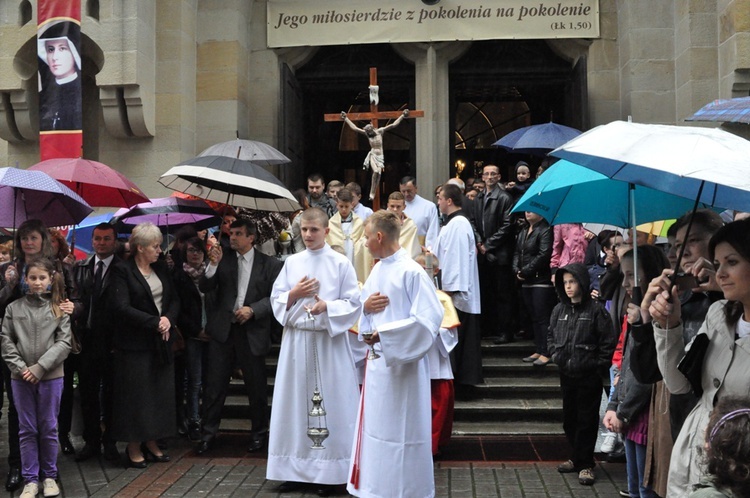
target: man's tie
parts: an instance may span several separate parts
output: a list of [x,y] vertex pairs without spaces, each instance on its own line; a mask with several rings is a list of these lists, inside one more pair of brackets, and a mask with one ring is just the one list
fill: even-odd
[[97,263],[97,267],[94,278],[94,286],[93,299],[96,300],[98,299],[101,292],[102,287],[103,275],[103,270],[104,264],[101,260]]

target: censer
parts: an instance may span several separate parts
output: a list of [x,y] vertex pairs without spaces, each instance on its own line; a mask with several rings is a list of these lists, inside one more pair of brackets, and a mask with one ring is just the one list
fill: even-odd
[[[322,386],[318,356],[317,351],[317,333],[313,332],[305,334],[305,345],[307,346],[308,338],[312,336],[312,371],[314,387],[312,396],[310,400],[312,406],[310,406],[307,415],[308,426],[307,435],[313,442],[311,449],[325,449],[322,443],[329,435],[329,431],[327,428],[326,411],[323,403]],[[309,308],[306,307],[307,319],[312,323],[314,319]],[[305,354],[306,364],[308,360],[308,355],[306,350]],[[310,380],[308,375],[307,384],[309,389]],[[309,375],[310,369],[308,364],[306,370]]]

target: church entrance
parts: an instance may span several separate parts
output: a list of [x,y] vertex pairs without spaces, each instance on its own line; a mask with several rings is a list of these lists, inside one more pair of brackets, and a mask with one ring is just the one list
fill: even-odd
[[[555,54],[544,40],[504,41],[476,42],[458,59],[449,66],[451,136],[444,137],[452,143],[450,164],[433,166],[444,169],[444,179],[458,175],[465,179],[474,177],[483,164],[499,164],[505,181],[517,160],[524,159],[536,168],[541,159],[507,153],[491,145],[502,136],[520,127],[550,121],[578,128],[586,127],[587,119],[585,100],[585,57],[574,65]],[[292,188],[304,187],[307,174],[319,171],[327,181],[337,179],[345,183],[355,181],[361,185],[364,194],[369,191],[370,173],[361,166],[370,147],[364,136],[355,133],[341,122],[323,122],[323,114],[341,112],[365,112],[369,110],[369,67],[377,67],[381,111],[415,109],[415,67],[398,55],[389,44],[320,47],[306,63],[293,72],[285,67],[283,117],[287,152],[297,166],[294,172],[287,172],[284,179]],[[384,144],[386,167],[381,179],[381,202],[391,192],[398,189],[398,180],[403,176],[416,174],[415,120],[409,119],[386,134]],[[384,126],[390,122],[381,119],[379,126]],[[421,192],[428,199],[431,193]]]

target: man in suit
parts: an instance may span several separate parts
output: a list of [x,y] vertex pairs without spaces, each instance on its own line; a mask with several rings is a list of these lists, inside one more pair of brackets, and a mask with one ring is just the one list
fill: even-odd
[[482,179],[485,183],[485,190],[478,195],[473,204],[473,214],[471,220],[474,227],[478,256],[483,332],[489,336],[497,336],[497,343],[506,343],[513,341],[514,304],[516,300],[516,285],[512,271],[512,261],[515,245],[515,229],[510,215],[514,203],[511,196],[500,184],[501,176],[497,165],[486,165],[483,169]]
[[210,263],[199,284],[200,290],[205,293],[216,291],[215,305],[210,309],[205,332],[212,337],[208,347],[207,377],[203,397],[204,420],[202,440],[197,450],[200,455],[210,450],[217,435],[232,368],[236,363],[242,371],[248,398],[252,423],[251,442],[248,450],[252,452],[262,449],[267,442],[269,421],[266,386],[265,356],[271,348],[271,325],[273,318],[270,300],[272,287],[283,265],[281,261],[262,254],[254,248],[256,229],[252,222],[239,218],[231,224],[229,234],[230,250],[226,255],[218,244],[213,246],[209,254]]
[[[92,233],[92,247],[95,254],[75,264],[73,270],[74,279],[84,309],[73,323],[73,329],[81,345],[81,354],[69,358],[75,361],[79,377],[79,389],[83,426],[84,447],[76,456],[76,461],[83,461],[100,454],[102,441],[104,445],[104,455],[106,459],[119,460],[119,455],[115,443],[101,430],[100,415],[103,414],[105,428],[110,427],[112,411],[111,400],[111,337],[109,331],[111,327],[111,311],[109,307],[111,296],[111,277],[113,269],[122,262],[114,253],[117,246],[117,234],[113,225],[102,223],[95,227]],[[103,384],[104,395],[100,401],[100,388]]]

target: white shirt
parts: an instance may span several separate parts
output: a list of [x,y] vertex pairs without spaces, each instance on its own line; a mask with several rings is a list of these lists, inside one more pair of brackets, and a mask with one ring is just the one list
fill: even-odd
[[429,248],[434,248],[440,228],[438,216],[437,207],[431,202],[416,194],[412,202],[406,202],[406,206],[404,212],[414,221],[417,226],[417,232],[419,237],[424,239],[424,245]]
[[252,248],[243,255],[237,253],[238,271],[238,280],[237,299],[235,303],[235,310],[239,309],[244,306],[244,302],[249,282],[251,276],[254,259],[254,251]]

